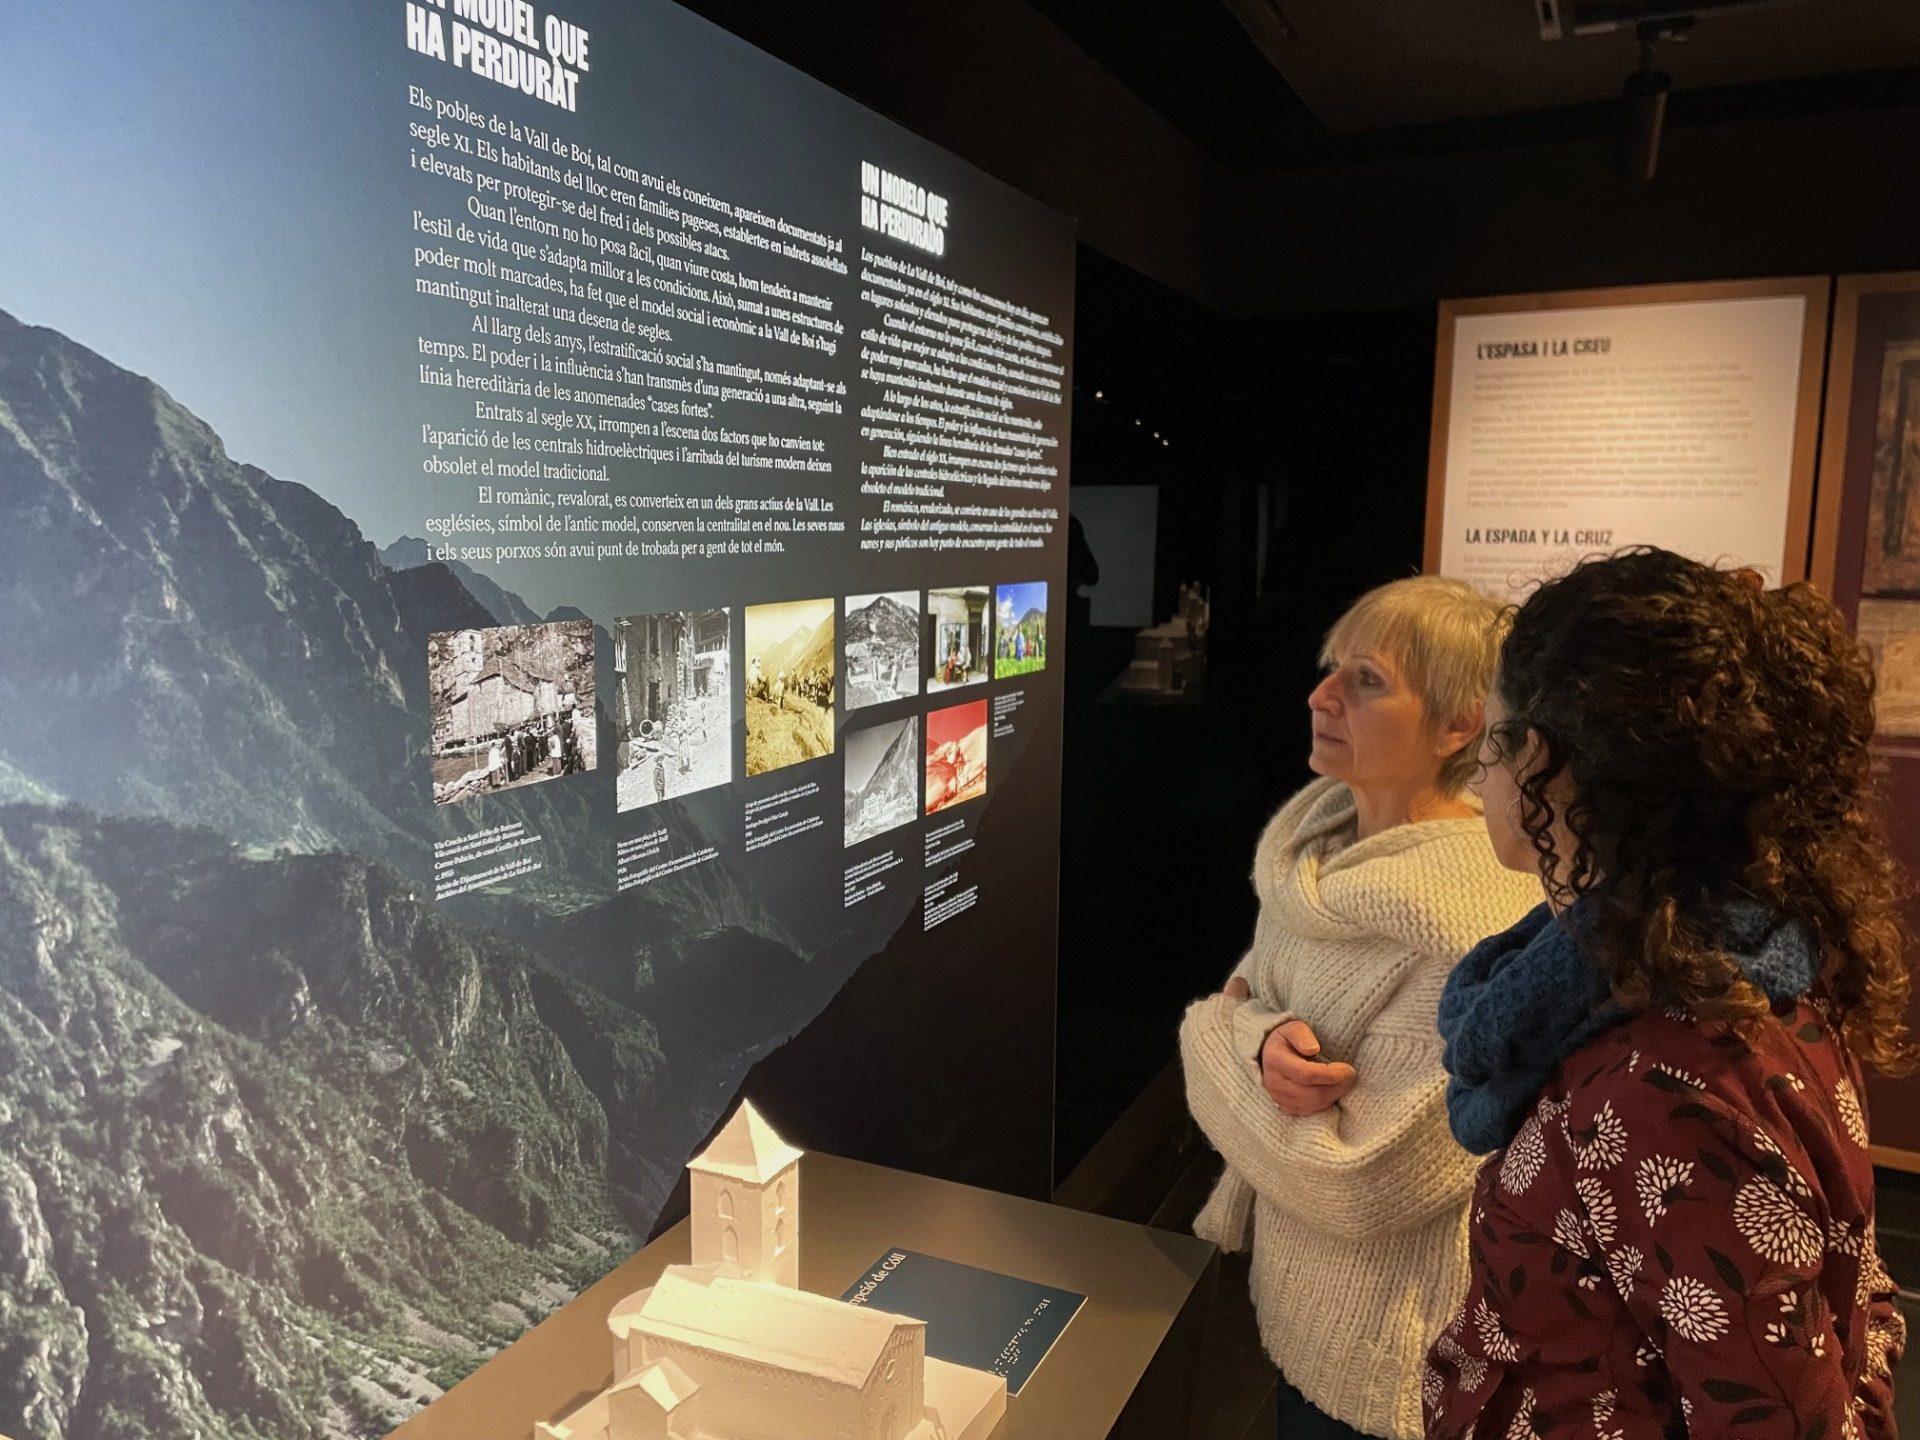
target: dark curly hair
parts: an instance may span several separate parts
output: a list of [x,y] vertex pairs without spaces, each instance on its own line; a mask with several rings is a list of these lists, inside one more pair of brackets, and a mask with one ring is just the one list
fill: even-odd
[[[1582,900],[1592,923],[1588,941],[1617,1001],[1632,1008],[1679,1003],[1705,1018],[1757,1022],[1770,1007],[1722,946],[1722,906],[1743,898],[1804,923],[1822,955],[1816,995],[1855,1055],[1885,1071],[1911,1069],[1915,1052],[1904,1031],[1909,984],[1899,910],[1900,880],[1877,821],[1870,766],[1874,680],[1869,660],[1831,604],[1804,583],[1767,591],[1753,572],[1717,569],[1660,549],[1637,548],[1588,562],[1539,588],[1518,610],[1501,652],[1495,690],[1507,714],[1488,736],[1492,756],[1511,765],[1535,736],[1540,748],[1521,772],[1516,820],[1539,854],[1541,875],[1559,906]],[[1575,843],[1570,857],[1556,853],[1555,818]]]

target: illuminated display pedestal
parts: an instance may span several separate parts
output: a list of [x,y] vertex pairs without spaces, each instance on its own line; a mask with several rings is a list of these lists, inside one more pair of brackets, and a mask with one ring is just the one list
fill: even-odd
[[619,1301],[606,1321],[613,1347],[614,1384],[559,1421],[534,1425],[536,1440],[987,1440],[1007,1408],[1006,1382],[999,1376],[948,1364],[925,1355],[925,1322],[799,1290],[800,1151],[783,1143],[749,1103],[744,1103],[706,1151],[688,1164],[692,1182],[692,1265],[669,1265],[654,1284]]
[[[805,1241],[799,1276],[809,1294],[840,1296],[869,1276],[876,1256],[901,1248],[1083,1294],[1087,1301],[989,1433],[992,1440],[1159,1440],[1185,1433],[1217,1268],[1214,1247],[1194,1238],[1054,1205],[813,1151],[793,1172],[804,1181]],[[617,1355],[609,1321],[670,1271],[694,1261],[692,1217],[681,1220],[403,1425],[391,1440],[526,1440],[542,1420],[553,1437],[598,1434],[584,1408],[625,1379],[623,1341]],[[649,1401],[681,1427],[653,1430],[674,1440],[685,1440],[692,1411],[663,1365]],[[924,1401],[950,1427],[962,1403],[946,1400],[943,1384],[954,1376],[993,1379],[930,1361],[923,1373]]]

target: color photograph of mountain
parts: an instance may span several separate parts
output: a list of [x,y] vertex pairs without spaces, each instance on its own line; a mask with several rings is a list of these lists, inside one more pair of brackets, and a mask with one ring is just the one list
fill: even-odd
[[[722,1114],[748,1070],[830,1002],[858,957],[819,965],[728,871],[714,867],[628,894],[612,893],[613,806],[593,791],[607,772],[435,806],[432,637],[525,625],[564,637],[565,671],[593,749],[610,752],[611,637],[577,611],[548,613],[404,537],[382,552],[314,490],[230,458],[218,434],[159,387],[56,332],[0,312],[0,585],[17,621],[0,641],[0,1121],[0,1433],[43,1440],[373,1440],[628,1255],[668,1204],[677,1171]],[[519,880],[433,906],[434,843],[502,822],[539,837],[546,864]],[[660,821],[688,849],[715,842],[712,819],[675,810]]]
[[1039,671],[1045,669],[1047,654],[1047,586],[1043,581],[997,586],[996,605],[994,673],[996,679]]

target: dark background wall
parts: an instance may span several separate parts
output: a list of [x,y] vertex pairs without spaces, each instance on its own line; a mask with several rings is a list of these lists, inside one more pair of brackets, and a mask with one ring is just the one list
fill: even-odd
[[1920,172],[1920,107],[1902,105],[1677,126],[1666,137],[1655,182],[1639,186],[1615,178],[1611,137],[1486,148],[1272,175],[1245,182],[1232,192],[1218,228],[1220,291],[1240,314],[1428,304],[1449,297],[1649,282],[1895,269],[1920,262],[1920,191],[1904,178]]

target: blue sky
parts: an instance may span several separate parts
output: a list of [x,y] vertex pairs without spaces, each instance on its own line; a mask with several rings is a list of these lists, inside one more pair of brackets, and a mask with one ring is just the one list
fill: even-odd
[[[407,84],[564,134],[710,192],[746,200],[799,224],[844,234],[857,211],[859,159],[869,157],[936,183],[957,204],[951,239],[969,281],[1035,299],[1064,319],[1071,300],[1061,222],[949,155],[666,0],[555,0],[556,12],[590,26],[593,62],[572,115],[406,49],[403,0],[205,0],[163,5],[147,0],[0,0],[0,52],[15,60],[0,91],[0,311],[59,332],[157,383],[216,430],[234,458],[310,487],[345,511],[376,544],[424,531],[427,517],[474,506],[473,483],[422,474],[420,423],[471,424],[471,396],[421,391],[415,335],[462,340],[472,318],[463,307],[414,295],[413,206],[457,204],[446,182],[409,169]],[[828,588],[808,550],[753,566],[527,561],[487,569],[543,611],[563,602],[603,616],[787,598]],[[743,269],[853,296],[856,280],[831,284],[800,262],[756,255]],[[863,566],[863,583],[885,590],[915,584],[922,561],[904,553]],[[632,468],[617,484],[740,488],[735,478]],[[859,420],[852,413],[809,423],[836,451],[851,450]],[[727,360],[733,341],[712,334],[680,341]],[[759,412],[721,417],[744,427],[768,423]],[[740,358],[772,358],[742,341]]]
[[1045,614],[1047,604],[1046,585],[1043,581],[998,586],[996,600],[1000,622],[1006,624],[1016,623],[1030,609],[1038,609]]
[[384,543],[401,517],[390,442],[413,397],[365,360],[370,353],[396,354],[397,317],[368,304],[370,289],[389,280],[398,294],[409,269],[397,244],[405,158],[401,104],[368,103],[366,96],[403,94],[398,47],[377,43],[374,26],[341,22],[346,5],[266,5],[204,0],[190,8],[110,0],[0,6],[0,52],[15,57],[0,103],[0,307],[26,323],[51,326],[122,366],[151,377],[220,432],[234,457],[311,485],[343,506]]

